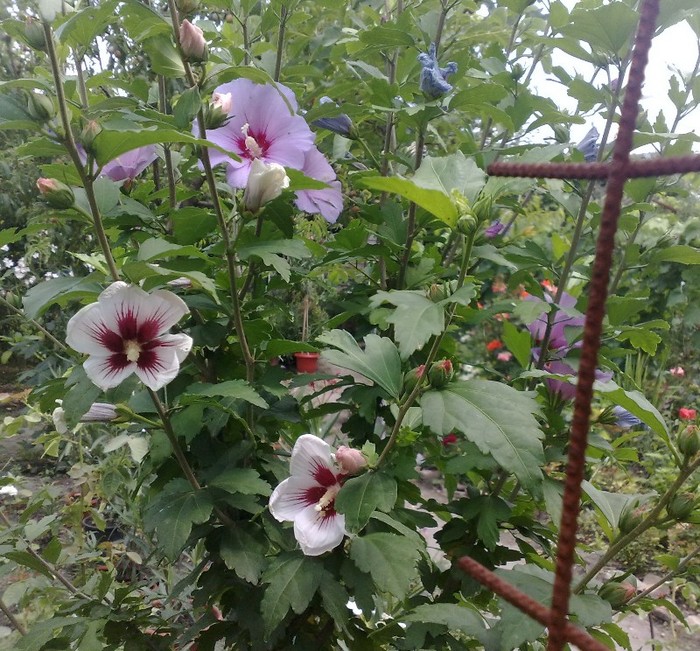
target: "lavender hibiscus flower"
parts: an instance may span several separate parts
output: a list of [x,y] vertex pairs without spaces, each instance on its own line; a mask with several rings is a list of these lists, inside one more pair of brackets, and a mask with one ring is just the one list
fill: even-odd
[[[576,298],[563,291],[558,307],[553,319],[548,348],[557,349],[568,347],[568,342],[565,336],[565,328],[570,327],[583,327],[585,318],[575,313]],[[541,342],[545,336],[548,320],[548,312],[542,312],[535,321],[528,325],[528,329],[536,342]],[[554,299],[546,292],[544,298],[547,303],[554,304]],[[530,295],[525,300],[543,302],[540,298]]]
[[209,149],[212,165],[226,164],[227,168],[227,180],[233,188],[243,188],[247,186],[252,164],[256,159],[266,163],[274,163],[302,171],[308,176],[328,183],[330,187],[320,190],[297,192],[297,206],[308,213],[319,213],[330,222],[334,222],[342,209],[342,197],[335,173],[324,157],[314,146],[314,135],[303,117],[297,114],[298,104],[292,91],[282,84],[272,85],[257,84],[245,79],[238,79],[215,88],[217,94],[231,93],[232,104],[228,120],[224,126],[205,132],[208,140],[238,155],[241,160],[234,160],[219,150]]

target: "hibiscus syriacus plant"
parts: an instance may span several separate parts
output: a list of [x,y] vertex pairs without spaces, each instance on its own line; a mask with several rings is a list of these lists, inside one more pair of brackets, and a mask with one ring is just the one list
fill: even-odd
[[[595,244],[606,188],[602,182],[497,178],[487,174],[492,161],[603,162],[609,157],[630,65],[630,43],[639,17],[634,2],[454,1],[386,2],[93,0],[89,3],[17,2],[1,10],[0,156],[0,360],[22,386],[0,391],[2,440],[27,431],[44,456],[31,481],[11,448],[0,476],[1,564],[11,581],[0,593],[6,648],[134,651],[480,649],[543,649],[546,629],[464,574],[459,559],[467,555],[543,603],[552,593],[569,440]],[[572,619],[606,646],[625,645],[624,613],[682,608],[637,589],[626,558],[654,558],[652,571],[679,584],[695,570],[689,523],[698,522],[697,337],[697,180],[630,180],[625,190],[593,395],[582,508],[583,546],[601,561],[577,569],[569,608]],[[670,154],[689,152],[697,138],[683,122],[698,102],[697,82],[679,66],[670,83],[676,115],[640,114],[634,141]],[[698,29],[694,3],[665,2],[659,32],[684,19]],[[636,552],[659,534],[669,553]]]

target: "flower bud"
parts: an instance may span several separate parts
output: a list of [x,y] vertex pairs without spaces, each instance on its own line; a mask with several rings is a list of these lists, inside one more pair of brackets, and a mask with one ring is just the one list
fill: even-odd
[[425,365],[420,365],[406,372],[404,375],[404,392],[408,394],[408,393],[412,392],[419,380],[424,376],[425,372]]
[[367,464],[367,460],[360,450],[355,449],[344,446],[340,446],[335,454],[335,460],[345,474],[351,475],[358,474]]
[[40,122],[46,122],[52,119],[56,114],[56,110],[52,99],[47,95],[39,93],[30,93],[28,101],[28,111],[32,118]]
[[432,386],[436,388],[441,388],[447,385],[452,379],[454,375],[454,371],[452,363],[450,359],[445,359],[433,363],[430,368],[429,373],[429,379]]
[[427,296],[431,301],[435,302],[439,302],[447,298],[447,292],[445,287],[435,283],[433,283],[427,291]]
[[692,421],[696,420],[697,416],[697,410],[689,408],[680,408],[678,413],[680,420]]
[[667,510],[669,515],[676,520],[683,521],[687,519],[695,509],[696,505],[695,495],[688,493],[683,493],[681,494],[676,494],[670,501],[667,506]]
[[463,214],[458,220],[455,227],[458,232],[463,235],[468,236],[472,235],[476,230],[478,225],[476,220],[474,216],[470,214]]
[[24,32],[27,43],[33,48],[37,50],[44,51],[46,50],[46,40],[44,28],[41,23],[30,17],[26,19]]
[[645,518],[647,512],[647,508],[639,505],[637,500],[633,500],[624,507],[620,515],[618,525],[621,534],[626,534],[635,529]]
[[570,130],[567,126],[560,124],[556,124],[552,126],[556,142],[561,144],[565,144],[570,142]]
[[101,126],[96,120],[91,120],[86,123],[80,135],[80,141],[87,151],[91,150],[96,137],[102,130]]
[[36,183],[38,189],[43,198],[51,207],[59,209],[71,208],[74,204],[74,195],[72,189],[63,183],[55,179],[39,178]]
[[682,454],[689,458],[695,456],[700,449],[700,432],[697,427],[693,425],[689,425],[677,436],[677,445]]
[[186,15],[191,13],[195,11],[199,8],[200,4],[200,0],[176,0],[175,3],[177,8],[179,12]]
[[669,372],[675,377],[684,377],[685,375],[685,371],[683,367],[681,365],[671,368]]
[[613,608],[618,609],[628,602],[636,593],[636,589],[632,584],[612,581],[606,583],[599,589],[598,593],[601,598],[609,602]]
[[488,221],[492,221],[492,216],[493,200],[491,195],[484,195],[475,202],[473,206],[473,213],[480,224]]
[[213,93],[211,102],[206,106],[204,111],[205,125],[206,129],[217,129],[224,125],[229,119],[229,115],[232,105],[232,100],[231,93]]
[[243,199],[246,209],[254,213],[258,211],[263,205],[279,196],[284,188],[289,187],[290,180],[287,175],[284,167],[276,163],[265,163],[260,159],[256,158],[252,163]]
[[58,434],[62,435],[68,433],[68,428],[65,416],[65,410],[60,406],[54,409],[52,413],[52,419],[54,426],[54,428]]
[[207,45],[202,29],[194,25],[185,19],[181,24],[179,34],[181,49],[184,56],[187,60],[194,62],[205,62],[208,56]]
[[109,422],[118,419],[118,413],[114,404],[97,402],[92,404],[88,411],[81,418],[81,422]]

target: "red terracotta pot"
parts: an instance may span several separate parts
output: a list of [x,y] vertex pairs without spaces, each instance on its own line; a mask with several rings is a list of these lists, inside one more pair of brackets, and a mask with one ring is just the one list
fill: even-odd
[[312,352],[296,352],[294,355],[296,362],[296,368],[298,373],[312,373],[318,371],[318,364],[320,353]]

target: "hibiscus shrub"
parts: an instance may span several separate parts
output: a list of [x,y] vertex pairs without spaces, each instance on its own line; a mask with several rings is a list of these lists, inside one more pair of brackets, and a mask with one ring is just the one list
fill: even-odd
[[[80,491],[67,498],[51,489],[17,497],[23,509],[6,515],[0,554],[9,570],[28,569],[3,596],[17,649],[308,649],[521,648],[543,637],[544,629],[460,572],[458,557],[470,555],[537,599],[547,600],[551,591],[566,453],[592,250],[604,189],[597,183],[488,178],[484,168],[497,157],[526,161],[607,159],[624,83],[638,13],[626,2],[587,2],[570,11],[560,2],[515,1],[391,3],[251,2],[101,0],[85,6],[47,0],[2,24],[15,50],[31,49],[40,62],[33,75],[0,86],[0,128],[25,131],[27,138],[12,155],[37,158],[42,175],[35,183],[42,208],[26,227],[0,230],[0,243],[17,247],[33,233],[75,243],[70,264],[18,296],[4,294],[2,300],[56,361],[55,374],[33,386],[25,415],[4,421],[8,436],[29,422],[48,425],[39,440],[47,454],[67,462]],[[700,444],[695,406],[658,387],[683,385],[685,397],[698,392],[666,319],[682,319],[688,341],[697,341],[697,247],[697,218],[683,223],[676,208],[689,194],[667,179],[629,182],[599,365],[589,457],[596,470],[662,458],[672,477],[650,493],[612,492],[603,472],[587,476],[585,509],[596,519],[606,548],[573,588],[572,616],[604,642],[627,644],[616,614],[656,605],[621,569],[606,583],[599,572],[642,532],[698,521],[695,496]],[[638,140],[667,154],[689,150],[695,134],[680,135],[683,119],[699,101],[690,78],[674,75],[674,125],[640,116]],[[531,85],[544,71],[566,85],[578,105],[570,114]],[[687,5],[666,8],[660,31],[686,18],[700,34],[700,11]],[[556,63],[562,50],[595,74],[591,83]],[[577,145],[568,130],[588,119],[597,123]],[[671,571],[694,571],[666,556]],[[319,368],[302,366],[320,355]]]

